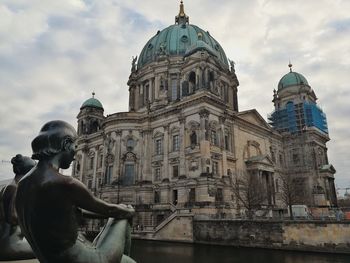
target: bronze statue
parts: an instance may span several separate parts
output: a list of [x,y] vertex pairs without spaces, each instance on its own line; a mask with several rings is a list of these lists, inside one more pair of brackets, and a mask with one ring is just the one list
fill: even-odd
[[[33,153],[32,158],[39,161],[35,168],[30,171],[18,184],[16,203],[19,222],[23,232],[40,262],[61,263],[85,263],[134,262],[128,255],[130,251],[130,221],[134,214],[134,210],[131,206],[107,203],[93,196],[81,182],[69,176],[65,176],[59,173],[60,168],[67,170],[74,158],[77,135],[75,129],[67,123],[62,121],[52,121],[45,124],[36,138],[32,142]],[[94,218],[109,218],[107,223],[92,244],[78,234],[78,223],[80,214]]]
[[132,57],[132,65],[131,72],[135,72],[137,68],[137,65],[136,64],[138,56],[134,57]]
[[30,246],[24,237],[18,224],[17,219],[17,214],[14,207],[15,202],[17,186],[18,181],[36,165],[35,161],[28,157],[18,154],[10,160],[13,166],[13,172],[15,173],[15,177],[12,182],[0,191],[0,260],[22,260],[36,258]]

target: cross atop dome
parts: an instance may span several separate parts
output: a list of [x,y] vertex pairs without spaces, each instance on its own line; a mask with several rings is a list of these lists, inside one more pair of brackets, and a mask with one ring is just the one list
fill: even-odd
[[175,18],[175,23],[178,24],[188,24],[189,22],[189,17],[185,14],[183,1],[181,0],[180,3],[180,8],[179,13]]
[[290,60],[289,59],[289,63],[288,66],[290,70],[291,73],[292,71],[292,66],[293,66]]

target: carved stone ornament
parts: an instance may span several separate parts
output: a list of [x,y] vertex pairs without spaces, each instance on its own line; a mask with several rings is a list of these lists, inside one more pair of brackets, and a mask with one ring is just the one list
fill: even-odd
[[89,157],[91,158],[95,157],[95,151],[91,150],[90,150],[88,154]]
[[208,110],[204,109],[202,109],[202,111],[201,109],[199,113],[200,117],[201,118],[208,118],[210,113]]
[[179,163],[179,158],[172,158],[168,161],[170,161],[170,164],[174,164]]
[[197,170],[199,166],[198,161],[194,159],[190,161],[190,170],[193,171]]
[[114,160],[114,155],[112,154],[108,154],[106,159],[106,163],[108,164],[112,164]]
[[122,159],[124,160],[122,161],[130,161],[135,162],[137,159],[136,154],[135,154],[132,152],[128,152],[126,153],[125,153]]

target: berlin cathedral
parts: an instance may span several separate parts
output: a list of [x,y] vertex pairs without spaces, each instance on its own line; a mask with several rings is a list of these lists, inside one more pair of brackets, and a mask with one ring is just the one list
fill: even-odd
[[316,103],[317,97],[304,75],[293,71],[291,63],[287,72],[272,91],[274,110],[268,118],[268,123],[255,109],[239,111],[237,92],[239,85],[233,61],[228,60],[222,47],[208,31],[190,23],[181,0],[179,13],[175,18],[175,23],[158,32],[147,41],[138,58],[133,58],[131,71],[128,82],[129,92],[129,110],[105,116],[102,103],[94,95],[83,103],[78,114],[78,149],[72,172],[74,177],[80,180],[97,196],[109,202],[131,204],[137,209],[134,224],[143,228],[154,228],[178,215],[206,218],[243,218],[249,208],[245,204],[251,196],[240,196],[250,191],[255,197],[255,216],[270,217],[283,216],[288,210],[288,202],[285,197],[289,195],[295,197],[292,203],[306,205],[315,212],[338,206],[334,182],[335,169],[328,161],[326,144],[329,140],[326,117]]

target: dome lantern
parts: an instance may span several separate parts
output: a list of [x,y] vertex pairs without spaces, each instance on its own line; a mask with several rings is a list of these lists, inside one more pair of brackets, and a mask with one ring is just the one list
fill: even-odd
[[280,80],[278,84],[278,91],[279,91],[285,88],[293,86],[305,86],[303,85],[309,86],[309,84],[306,78],[301,74],[293,71],[292,68],[293,65],[292,65],[290,61],[288,66],[289,68],[289,72],[283,76]]
[[104,110],[103,107],[102,103],[97,99],[95,97],[95,92],[92,92],[92,98],[89,99],[85,101],[82,105],[80,109],[81,110],[87,107],[90,107]]
[[178,24],[188,24],[189,22],[189,17],[185,14],[183,1],[181,0],[180,3],[180,8],[179,13],[175,18],[175,23]]

